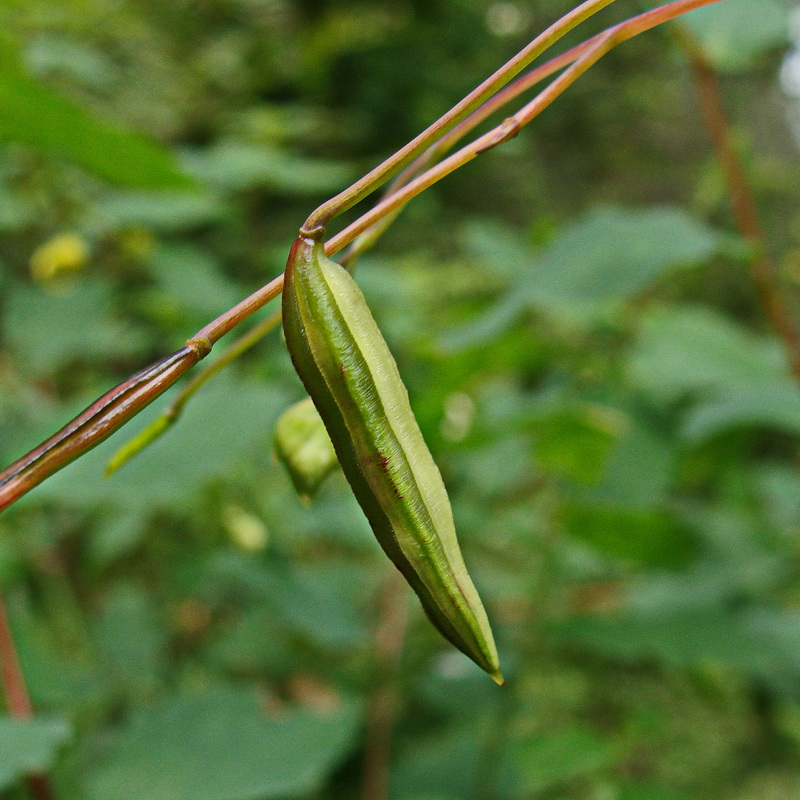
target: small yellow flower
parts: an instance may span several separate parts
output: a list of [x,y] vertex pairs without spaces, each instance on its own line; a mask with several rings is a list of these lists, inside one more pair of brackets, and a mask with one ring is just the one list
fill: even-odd
[[48,282],[64,274],[79,271],[85,267],[89,258],[89,249],[85,239],[75,233],[61,233],[50,238],[36,249],[30,258],[30,268],[32,276],[37,282]]

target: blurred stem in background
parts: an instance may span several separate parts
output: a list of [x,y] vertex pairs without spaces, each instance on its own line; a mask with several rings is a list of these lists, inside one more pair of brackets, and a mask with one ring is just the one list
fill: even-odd
[[[30,719],[34,714],[24,677],[16,650],[3,597],[0,593],[0,670],[4,697],[7,710],[12,717],[21,720]],[[27,775],[27,781],[30,792],[36,800],[56,800],[47,774],[32,773]]]
[[388,800],[392,734],[399,703],[398,666],[402,653],[408,621],[408,589],[399,572],[392,570],[386,574],[379,600],[378,623],[375,639],[375,670],[376,680],[368,701],[365,726],[365,744],[361,800]]
[[756,205],[725,109],[718,74],[691,33],[684,26],[677,26],[674,32],[675,37],[687,55],[692,69],[703,119],[708,130],[727,189],[736,227],[753,252],[750,255],[751,273],[769,324],[784,346],[788,365],[795,378],[800,382],[800,332],[781,286],[760,221]]

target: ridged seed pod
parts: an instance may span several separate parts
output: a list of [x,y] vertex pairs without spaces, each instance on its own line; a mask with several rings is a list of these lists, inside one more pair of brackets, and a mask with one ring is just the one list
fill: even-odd
[[282,312],[287,345],[295,367],[326,426],[345,475],[381,546],[419,597],[429,618],[444,636],[502,684],[497,653],[485,610],[468,574],[457,542],[449,500],[439,471],[423,439],[394,360],[368,308],[363,295],[347,271],[326,256],[321,242],[303,235],[292,246],[285,275]]

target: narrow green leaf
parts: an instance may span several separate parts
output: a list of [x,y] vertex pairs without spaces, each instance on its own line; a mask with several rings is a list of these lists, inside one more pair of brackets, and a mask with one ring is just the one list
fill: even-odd
[[101,178],[123,186],[151,189],[191,189],[195,182],[183,172],[169,151],[157,142],[97,116],[70,99],[48,88],[24,73],[6,43],[0,43],[0,100],[0,140],[24,143],[77,164]]

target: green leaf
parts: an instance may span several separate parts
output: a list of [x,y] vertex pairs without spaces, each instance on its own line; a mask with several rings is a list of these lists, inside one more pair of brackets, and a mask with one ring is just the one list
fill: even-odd
[[353,176],[353,170],[339,161],[293,155],[265,146],[257,146],[244,143],[228,142],[219,144],[210,150],[188,153],[183,157],[187,167],[197,178],[225,189],[234,191],[263,186],[279,190],[284,194],[303,195],[334,192],[345,187]]
[[676,460],[674,447],[663,435],[638,420],[628,417],[628,426],[611,451],[604,471],[599,481],[585,493],[597,502],[643,509],[663,502],[674,473]]
[[163,244],[156,249],[150,261],[150,268],[164,295],[164,302],[173,304],[185,312],[201,318],[212,318],[238,302],[247,293],[227,279],[220,265],[207,250],[187,244]]
[[694,550],[694,540],[689,530],[669,515],[657,510],[635,509],[604,506],[569,504],[561,510],[561,520],[569,535],[608,555],[638,564],[674,567],[685,563]]
[[270,587],[270,595],[277,613],[286,619],[293,631],[305,637],[318,647],[341,652],[352,651],[364,637],[366,625],[365,611],[368,607],[369,592],[375,589],[364,578],[360,568],[346,562],[331,561],[318,565],[299,565],[285,571],[285,575]]
[[756,336],[714,311],[698,308],[665,309],[655,310],[644,319],[628,365],[628,372],[632,381],[660,401],[672,402],[690,394],[718,394],[736,389],[760,387],[766,384],[787,381],[789,377],[782,349],[776,341]]
[[163,408],[163,400],[155,404],[104,443],[45,482],[30,497],[42,499],[48,498],[70,506],[110,505],[148,516],[153,510],[170,506],[189,508],[210,481],[227,479],[242,464],[245,456],[263,452],[267,446],[263,440],[275,419],[288,400],[278,384],[267,390],[260,383],[238,381],[222,374],[197,395],[178,424],[108,480],[103,480],[106,464],[112,454],[153,419]]
[[516,754],[517,768],[523,793],[527,795],[546,791],[572,780],[607,769],[616,761],[615,745],[582,725],[564,727],[552,733],[535,736],[518,746]]
[[[491,718],[483,718],[459,723],[433,732],[420,732],[412,739],[406,739],[406,746],[393,761],[391,779],[392,795],[399,798],[424,796],[462,798],[469,797],[481,778],[480,774],[482,746],[487,736],[487,725]],[[508,761],[506,754],[500,754],[502,762]]]
[[672,207],[633,209],[609,206],[594,209],[561,231],[524,277],[524,294],[529,304],[546,313],[560,315],[569,320],[596,315],[648,288],[668,270],[698,264],[714,253],[718,245],[718,235],[680,209]]
[[195,184],[180,168],[169,151],[156,142],[96,116],[73,101],[55,92],[24,74],[6,42],[0,40],[0,136],[0,140],[24,143],[77,164],[97,176],[119,185],[149,189],[192,188]]
[[564,407],[535,420],[532,426],[535,433],[534,450],[537,461],[547,469],[570,477],[582,483],[592,483],[600,478],[619,434],[619,415],[612,410],[597,406],[586,405],[581,407]]
[[743,388],[722,397],[711,400],[688,413],[681,428],[681,435],[685,440],[694,443],[736,428],[764,427],[800,435],[800,391],[796,384],[767,384],[761,386]]
[[132,694],[145,694],[157,686],[160,671],[164,666],[166,650],[166,638],[163,624],[158,615],[151,598],[143,589],[128,583],[115,584],[104,601],[102,612],[96,624],[95,636],[116,679]]
[[[464,348],[496,337],[511,327],[527,307],[572,324],[592,321],[619,310],[623,303],[649,287],[668,271],[701,263],[719,249],[721,242],[719,234],[678,208],[668,206],[639,209],[604,206],[592,210],[563,229],[548,246],[535,256],[518,236],[514,247],[514,234],[489,227],[472,229],[470,242],[473,252],[493,271],[509,275],[511,286],[488,313],[448,336],[447,343],[450,347]],[[497,243],[493,253],[489,240],[494,229]]]
[[699,39],[706,54],[718,68],[732,72],[744,70],[754,65],[764,53],[786,44],[789,39],[789,7],[781,0],[727,0],[694,10],[683,17],[683,21]]
[[713,311],[695,308],[657,310],[645,318],[628,364],[628,372],[632,382],[645,390],[658,401],[671,403],[690,395],[698,403],[686,413],[681,430],[682,438],[693,443],[734,428],[767,427],[795,433],[800,432],[800,393],[788,372],[783,349],[776,340],[754,335]]
[[112,289],[106,282],[86,279],[75,285],[70,293],[52,294],[38,287],[18,286],[9,293],[4,321],[6,337],[18,359],[30,375],[43,375],[79,361],[130,357],[142,351],[147,340],[129,324],[117,320],[112,311]]
[[191,230],[219,219],[225,210],[224,205],[212,195],[197,193],[113,191],[107,193],[92,209],[86,220],[86,227],[101,236],[122,229],[143,228],[157,231],[172,232]]
[[660,785],[649,783],[631,783],[619,788],[620,792],[618,796],[618,800],[695,800],[692,796],[676,790]]
[[116,734],[109,762],[89,781],[90,797],[99,800],[260,800],[306,796],[315,791],[331,771],[351,749],[360,716],[354,704],[346,704],[336,711],[320,714],[297,708],[289,708],[271,716],[260,707],[255,692],[238,689],[217,689],[201,696],[176,697],[140,711],[133,720]]
[[765,607],[741,612],[730,612],[722,608],[657,613],[621,614],[580,618],[555,628],[559,637],[584,645],[590,649],[625,661],[640,662],[653,660],[672,667],[687,667],[705,663],[730,668],[769,682],[772,686],[784,690],[796,690],[800,683],[800,617],[796,614]]
[[64,720],[39,717],[25,720],[16,719],[6,715],[0,715],[0,790],[6,789],[29,773],[47,771],[52,765],[58,751],[70,735],[70,727]]

